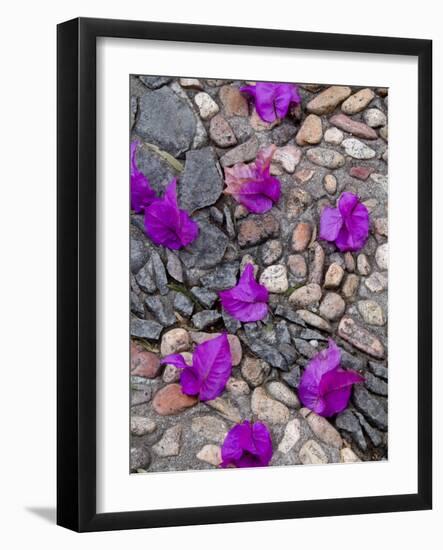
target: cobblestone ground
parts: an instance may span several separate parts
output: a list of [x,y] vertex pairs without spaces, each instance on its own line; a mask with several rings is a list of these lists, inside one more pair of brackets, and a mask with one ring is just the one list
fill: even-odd
[[[387,311],[388,225],[387,221],[388,95],[387,89],[300,84],[302,103],[280,123],[264,123],[238,89],[245,82],[131,76],[131,138],[141,140],[136,163],[159,193],[173,177],[178,177],[179,203],[200,223],[199,239],[178,253],[152,244],[144,234],[142,216],[131,214],[131,470],[135,472],[215,468],[220,462],[220,444],[229,428],[242,419],[262,420],[269,426],[275,450],[271,465],[303,464],[378,460],[387,458]],[[366,383],[355,386],[348,410],[328,420],[302,407],[296,393],[300,376],[309,359],[325,346],[330,335],[342,349],[342,366],[363,373]],[[159,367],[159,358],[171,352],[191,353],[194,345],[226,329],[229,333],[234,369],[223,395],[205,404],[181,393],[175,366]],[[272,143],[278,146],[271,170],[282,182],[282,197],[270,212],[262,215],[250,215],[229,196],[223,194],[223,167],[254,160],[259,147]],[[370,237],[360,253],[340,253],[334,245],[317,239],[320,212],[325,205],[334,205],[342,191],[358,193],[371,215]],[[270,315],[260,323],[239,323],[222,312],[216,291],[232,287],[247,260],[256,264],[258,278],[270,291]]]

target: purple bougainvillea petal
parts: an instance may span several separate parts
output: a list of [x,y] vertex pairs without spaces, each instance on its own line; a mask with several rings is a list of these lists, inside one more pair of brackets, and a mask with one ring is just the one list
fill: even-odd
[[250,212],[257,213],[263,213],[271,209],[274,203],[278,201],[281,195],[281,184],[278,179],[270,175],[270,166],[276,147],[272,145],[260,150],[254,163],[248,165],[239,163],[230,168],[225,168],[225,180],[226,186],[225,193],[230,194],[241,204],[247,208]]
[[161,360],[161,364],[171,364],[181,369],[180,383],[184,394],[191,395],[198,395],[201,401],[211,400],[217,397],[222,393],[231,374],[232,368],[232,358],[228,339],[226,334],[222,334],[217,337],[197,345],[194,351],[192,361],[192,365],[188,365],[180,354],[174,354],[166,356]]
[[155,191],[150,186],[148,178],[140,171],[138,170],[136,162],[136,154],[138,147],[141,144],[137,141],[133,141],[131,144],[131,163],[130,176],[131,198],[131,209],[140,214],[148,206],[157,198]]
[[179,249],[191,243],[197,238],[199,229],[197,223],[191,219],[186,211],[179,209],[177,201],[176,188],[176,180],[174,179],[168,186],[162,199],[158,199],[145,209],[145,227],[146,233],[155,244],[164,246],[170,249]]
[[321,216],[320,223],[320,227],[319,238],[330,241],[335,241],[342,227],[343,223],[343,219],[338,209],[327,206],[323,209]]
[[202,401],[211,400],[216,398],[223,392],[232,370],[232,361],[229,343],[227,335],[224,333],[217,337],[206,341],[196,347],[193,356],[193,368],[197,374],[200,381],[199,396]]
[[252,97],[255,103],[256,110],[261,119],[269,123],[274,122],[277,118],[281,119],[285,117],[291,104],[299,104],[301,100],[296,84],[290,84],[266,82],[257,82],[256,86],[245,86],[240,88],[240,91],[247,93]]
[[231,429],[226,436],[222,446],[222,460],[221,467],[235,467],[239,468],[250,467],[263,467],[268,465],[272,457],[272,443],[268,428],[261,422],[252,423],[249,421],[244,421]]
[[301,378],[298,390],[301,401],[307,407],[318,414],[324,416],[331,416],[342,411],[347,407],[351,393],[352,385],[364,380],[358,373],[351,371],[346,371],[340,368],[340,350],[332,339],[329,339],[329,343],[328,348],[314,356],[308,364]]
[[231,289],[219,292],[219,296],[223,307],[231,316],[240,321],[245,322],[254,322],[262,319],[268,314],[268,306],[269,294],[267,288],[256,282],[254,276],[254,270],[253,265],[249,263],[246,266],[237,285]]
[[322,416],[331,416],[343,411],[347,407],[350,397],[352,385],[363,381],[364,380],[358,373],[351,371],[347,371],[337,368],[325,373],[320,382],[319,389],[323,402]]
[[178,354],[170,354],[161,359],[160,363],[161,365],[170,364],[175,366],[175,367],[183,369],[188,367],[189,366],[185,361],[182,355]]
[[337,208],[325,207],[322,212],[320,222],[320,230],[319,234],[320,238],[329,241],[334,242],[340,251],[358,251],[365,245],[369,232],[369,214],[365,205],[361,203],[357,196],[348,192],[344,192],[339,199]]
[[187,367],[181,372],[180,379],[180,383],[183,393],[189,395],[199,395],[201,387],[201,383],[200,379],[199,374],[195,368],[191,367]]

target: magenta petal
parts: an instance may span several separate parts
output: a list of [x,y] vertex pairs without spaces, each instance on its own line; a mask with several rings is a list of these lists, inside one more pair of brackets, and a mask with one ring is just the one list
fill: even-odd
[[131,209],[138,213],[142,212],[148,206],[157,198],[155,191],[150,186],[149,181],[143,173],[138,170],[136,163],[136,154],[139,142],[134,140],[131,144],[131,162],[130,177],[131,199]]
[[332,339],[329,339],[329,344],[328,348],[314,356],[308,364],[301,378],[298,390],[300,399],[305,406],[320,415],[325,416],[331,416],[340,412],[347,407],[351,393],[352,384],[363,381],[363,379],[360,375],[352,371],[345,371],[340,368],[340,350]]
[[164,246],[171,249],[179,249],[193,242],[198,237],[198,224],[190,218],[186,211],[179,209],[177,201],[176,190],[176,180],[174,179],[168,186],[165,192],[164,197],[153,202],[145,211],[145,228],[147,234],[155,244]]
[[327,372],[322,378],[319,387],[320,394],[322,395],[324,406],[322,412],[323,416],[331,416],[344,410],[348,404],[351,392],[352,385],[363,381],[364,380],[359,374],[352,371],[346,371],[339,368]]
[[272,457],[272,441],[267,427],[261,422],[252,423],[249,421],[244,421],[231,429],[226,436],[222,446],[222,460],[221,467],[226,467],[231,466],[239,468],[248,467],[262,467],[268,465]]
[[184,359],[182,355],[178,354],[170,354],[161,359],[160,363],[161,365],[166,364],[170,364],[175,366],[178,368],[187,368],[188,366]]
[[270,177],[265,180],[259,181],[249,181],[242,186],[241,190],[235,197],[239,203],[245,206],[250,212],[257,213],[264,213],[270,210],[275,202],[279,200],[281,192],[280,183],[277,178]]
[[268,123],[272,123],[278,118],[285,118],[291,104],[299,104],[301,101],[297,86],[293,84],[276,83],[268,82],[257,82],[256,86],[247,86],[240,88],[240,91],[248,93],[254,99],[256,110],[261,119]]
[[198,372],[195,368],[189,366],[181,372],[180,379],[180,383],[183,393],[189,395],[198,395],[200,391],[201,383]]
[[237,285],[231,289],[219,292],[219,296],[223,307],[232,317],[243,322],[251,322],[260,320],[267,316],[269,295],[268,290],[262,285],[256,282],[254,277],[252,264],[248,264],[245,268]]
[[360,202],[357,196],[348,192],[344,192],[340,197],[338,203],[338,208],[325,207],[321,215],[319,236],[323,239],[334,242],[340,251],[358,251],[363,247],[367,239],[369,232],[369,214],[365,205]]
[[331,241],[335,241],[343,224],[343,220],[341,215],[338,209],[327,206],[325,206],[321,214],[320,223],[320,228],[319,237],[324,240]]
[[223,392],[232,370],[232,361],[229,343],[226,333],[209,340],[197,346],[193,355],[193,367],[198,375],[200,383],[199,396],[202,401],[211,400],[216,398]]

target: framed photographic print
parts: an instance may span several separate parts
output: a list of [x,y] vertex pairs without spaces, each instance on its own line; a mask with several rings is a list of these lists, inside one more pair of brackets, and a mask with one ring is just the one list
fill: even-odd
[[423,40],[80,18],[58,26],[58,524],[79,531],[89,531],[429,509],[432,505],[431,298],[431,225],[431,41]]

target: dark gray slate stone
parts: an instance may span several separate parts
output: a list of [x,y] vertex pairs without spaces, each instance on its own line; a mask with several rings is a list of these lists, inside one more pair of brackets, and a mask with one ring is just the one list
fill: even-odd
[[172,305],[169,296],[160,296],[156,295],[146,297],[145,303],[149,311],[151,311],[159,323],[166,327],[170,326],[176,323],[176,319],[174,314]]
[[192,322],[197,329],[201,330],[211,326],[218,322],[221,318],[221,314],[215,310],[204,310],[197,313],[192,316]]
[[348,409],[336,416],[335,424],[338,429],[345,431],[349,433],[360,448],[365,452],[367,448],[367,443],[361,428],[358,418]]
[[180,259],[187,268],[197,267],[203,269],[213,267],[219,264],[225,252],[229,239],[220,229],[204,220],[198,220],[199,226],[199,234],[196,240],[184,249],[180,250]]
[[383,441],[382,434],[377,430],[371,426],[369,424],[361,413],[357,412],[355,413],[368,436],[373,444],[373,445],[377,447],[381,445]]
[[179,258],[177,254],[171,250],[167,249],[166,252],[167,257],[167,261],[166,268],[168,272],[175,280],[179,282],[183,282],[183,270],[182,265]]
[[341,349],[341,366],[346,369],[359,370],[363,370],[365,367],[366,361],[358,357],[351,354],[342,348]]
[[280,345],[279,344],[278,349],[281,354],[285,359],[288,364],[289,364],[293,363],[296,359],[297,358],[297,354],[292,345],[284,343]]
[[143,301],[140,296],[140,295],[133,291],[132,290],[130,294],[131,300],[131,311],[138,316],[139,316],[143,317],[144,313],[144,310]]
[[156,291],[157,287],[156,283],[154,279],[153,272],[152,259],[149,259],[146,263],[138,272],[136,276],[136,280],[141,289],[148,293],[152,293]]
[[298,128],[295,124],[283,123],[278,126],[272,130],[272,143],[276,144],[277,146],[281,146],[288,142],[297,132]]
[[235,228],[230,208],[226,205],[223,211],[224,213],[226,230],[229,236],[229,237],[233,239],[236,235]]
[[383,380],[375,376],[372,373],[368,372],[365,375],[365,387],[373,393],[383,396],[388,396],[388,384]]
[[291,387],[295,389],[297,389],[300,381],[301,375],[301,370],[300,366],[296,365],[292,365],[294,366],[291,366],[289,371],[282,374],[282,379]]
[[239,268],[239,262],[228,263],[223,264],[218,267],[211,273],[202,277],[201,282],[207,289],[219,291],[232,288],[237,284],[237,275]]
[[179,313],[185,317],[191,317],[194,307],[193,301],[181,292],[177,292],[174,299],[174,309]]
[[149,320],[143,320],[136,318],[131,318],[131,336],[153,340],[157,340],[159,337],[163,328],[162,325],[155,321]]
[[297,337],[307,340],[314,340],[327,341],[328,338],[322,334],[312,329],[306,328],[308,329],[301,329]]
[[310,359],[319,352],[319,350],[310,345],[307,341],[300,338],[293,338],[293,341],[294,345],[298,352],[309,359]]
[[145,146],[138,147],[137,156],[137,167],[148,179],[151,186],[156,192],[157,194],[162,195],[167,185],[178,173],[166,160],[151,149]]
[[363,413],[370,423],[383,430],[387,429],[388,422],[386,406],[386,401],[384,401],[380,398],[377,398],[368,392],[366,388],[358,384],[354,386],[353,399],[355,405],[358,410]]
[[229,333],[234,334],[241,328],[241,322],[229,315],[226,311],[222,310],[222,318],[226,329]]
[[196,128],[196,121],[194,113],[188,104],[174,93],[170,88],[165,86],[157,90],[147,92],[139,99],[139,115],[135,127],[135,132],[146,141],[154,144],[176,157],[189,150],[192,144]]
[[159,290],[160,294],[165,295],[169,292],[168,283],[166,272],[164,265],[157,251],[153,250],[151,254],[152,268],[153,277],[156,284],[157,289]]
[[388,369],[384,364],[375,362],[373,361],[369,361],[368,365],[371,372],[376,376],[380,378],[382,378],[386,380],[388,379]]
[[172,80],[172,77],[162,76],[148,76],[142,75],[138,77],[144,85],[151,89],[156,89],[168,83]]
[[216,293],[201,287],[191,287],[191,292],[195,297],[203,306],[207,308],[211,308],[219,296]]
[[284,371],[288,371],[288,362],[284,355],[275,347],[275,344],[270,344],[266,342],[265,334],[257,328],[256,323],[248,323],[244,325],[245,336],[242,338],[247,347],[251,350],[253,354],[262,359],[274,367]]
[[291,335],[289,331],[287,322],[283,320],[278,322],[275,325],[275,332],[277,340],[279,344],[279,345],[286,344],[290,344],[291,342]]
[[186,159],[185,168],[181,176],[178,188],[178,193],[180,206],[191,213],[198,209],[214,204],[220,196],[223,190],[223,182],[220,171],[218,167],[218,162],[212,147],[205,147],[207,148],[189,151],[186,155]]
[[217,223],[221,225],[223,222],[223,213],[216,207],[214,206],[210,208],[210,214],[213,220]]
[[143,266],[147,261],[150,255],[150,251],[145,245],[145,239],[140,231],[135,227],[131,223],[130,230],[130,265],[132,273],[137,273]]
[[306,326],[305,322],[301,319],[297,313],[293,308],[281,305],[277,305],[274,312],[275,315],[282,317],[293,323],[295,323],[303,327],[307,327]]

